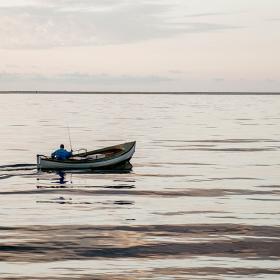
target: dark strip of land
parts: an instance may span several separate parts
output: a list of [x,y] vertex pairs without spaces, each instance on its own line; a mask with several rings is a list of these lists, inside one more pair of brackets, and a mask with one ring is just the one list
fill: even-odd
[[174,92],[176,91],[172,92],[171,91],[167,92],[142,92],[138,91],[128,92],[119,91],[121,92],[113,91],[0,91],[0,94],[113,94],[132,95],[136,94],[159,95],[280,95],[280,92],[209,92]]

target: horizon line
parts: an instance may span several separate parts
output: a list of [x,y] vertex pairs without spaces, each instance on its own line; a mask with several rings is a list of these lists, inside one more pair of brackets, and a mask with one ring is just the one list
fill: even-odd
[[280,95],[280,92],[268,92],[262,91],[258,92],[250,91],[198,91],[165,91],[167,92],[161,91],[66,91],[61,90],[57,91],[53,91],[55,90],[48,91],[44,90],[40,91],[30,90],[32,91],[22,90],[18,91],[14,90],[10,90],[6,91],[2,90],[1,89],[0,94],[125,94],[129,95],[138,94],[145,94],[168,95],[173,95],[171,94],[178,95]]

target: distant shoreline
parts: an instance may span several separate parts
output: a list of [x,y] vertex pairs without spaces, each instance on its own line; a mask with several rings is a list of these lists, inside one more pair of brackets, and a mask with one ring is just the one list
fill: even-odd
[[101,94],[106,95],[104,94],[129,95],[141,94],[146,95],[280,95],[280,92],[139,92],[135,91],[131,92],[103,91],[0,91],[0,94]]

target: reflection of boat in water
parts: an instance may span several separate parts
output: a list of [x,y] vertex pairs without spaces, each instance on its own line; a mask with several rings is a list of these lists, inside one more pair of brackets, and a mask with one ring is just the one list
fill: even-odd
[[132,166],[129,162],[133,155],[135,151],[136,142],[134,141],[100,149],[96,150],[90,151],[79,152],[70,158],[66,160],[61,160],[55,159],[42,155],[37,155],[37,168],[40,170],[71,170],[80,169],[103,170],[126,169],[131,169]]

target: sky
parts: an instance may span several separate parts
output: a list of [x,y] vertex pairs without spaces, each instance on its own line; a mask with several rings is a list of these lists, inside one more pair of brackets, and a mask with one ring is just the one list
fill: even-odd
[[77,0],[0,0],[0,90],[106,91],[172,91],[237,91],[280,92],[280,0]]

